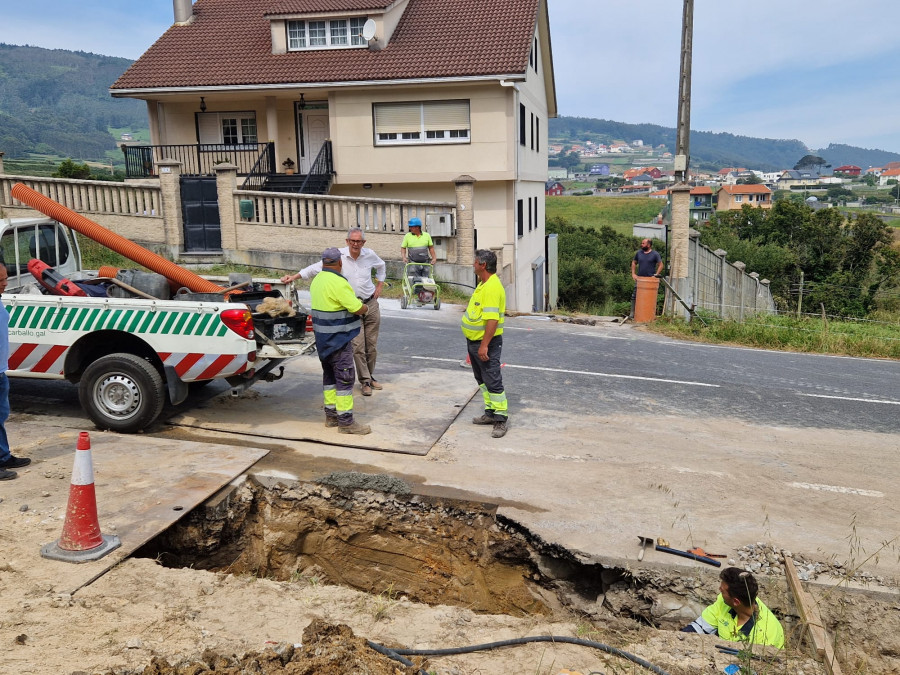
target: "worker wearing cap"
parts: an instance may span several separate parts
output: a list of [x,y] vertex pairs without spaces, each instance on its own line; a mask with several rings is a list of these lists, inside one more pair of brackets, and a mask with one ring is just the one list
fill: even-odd
[[316,344],[323,371],[325,427],[337,427],[340,433],[362,435],[370,433],[370,427],[355,421],[353,417],[353,390],[355,374],[352,339],[360,332],[360,317],[368,312],[368,306],[357,298],[349,282],[342,275],[342,257],[339,249],[331,247],[322,252],[322,273],[316,275],[310,286],[312,321]]
[[472,419],[475,425],[492,425],[492,438],[501,438],[506,434],[508,426],[508,411],[506,394],[503,387],[500,361],[505,310],[505,289],[496,274],[497,256],[489,250],[477,250],[473,267],[479,282],[469,301],[467,308],[462,318],[461,328],[467,340],[467,349],[474,376],[483,396],[485,411],[483,415]]
[[[408,230],[401,244],[401,255],[404,263],[424,263],[429,260],[432,265],[437,264],[433,241],[429,233],[422,233],[422,222],[420,218],[414,217],[408,221]],[[424,276],[423,268],[412,269],[414,275]]]
[[697,619],[681,630],[687,632],[712,634],[717,633],[720,638],[730,641],[738,641],[784,648],[784,633],[780,622],[758,597],[758,583],[750,572],[734,567],[727,567],[720,574],[720,592],[715,603],[707,607]]
[[[347,246],[338,249],[342,256],[342,267],[341,274],[348,280],[356,295],[368,308],[368,312],[361,317],[361,328],[359,334],[353,339],[354,359],[357,378],[360,384],[362,396],[372,396],[373,390],[381,390],[384,386],[373,376],[377,359],[377,344],[380,328],[380,308],[378,300],[382,292],[386,273],[386,263],[371,249],[364,246],[367,237],[360,227],[351,227],[348,232],[346,239]],[[299,278],[310,281],[324,268],[322,262],[317,262],[293,274],[287,274],[280,278],[283,283],[289,283]],[[373,282],[373,270],[376,276]]]

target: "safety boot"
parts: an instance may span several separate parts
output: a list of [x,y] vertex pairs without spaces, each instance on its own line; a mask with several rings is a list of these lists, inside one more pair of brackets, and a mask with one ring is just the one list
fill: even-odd
[[503,417],[497,417],[494,422],[492,434],[492,438],[501,438],[506,435],[508,428],[508,422],[507,418]]
[[325,427],[327,428],[338,427],[339,425],[338,419],[335,415],[334,417],[330,416],[325,416]]
[[485,413],[480,416],[472,418],[472,423],[476,425],[493,425],[497,419],[492,415],[494,414]]
[[365,435],[371,433],[371,429],[369,425],[361,424],[355,421],[351,425],[338,427],[340,433],[356,435]]

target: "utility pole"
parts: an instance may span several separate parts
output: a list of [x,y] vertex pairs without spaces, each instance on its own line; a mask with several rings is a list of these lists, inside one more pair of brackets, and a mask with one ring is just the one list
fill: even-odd
[[684,0],[683,9],[679,82],[676,136],[675,171],[676,183],[687,183],[688,177],[690,134],[691,71],[692,63],[692,46],[693,0]]
[[[684,0],[683,9],[676,136],[676,150],[674,166],[676,183],[670,190],[671,208],[671,239],[668,243],[670,251],[669,272],[670,283],[683,298],[691,295],[687,282],[689,271],[690,187],[688,183],[689,175],[689,148],[692,48],[693,0]],[[667,295],[665,306],[668,311],[675,312],[675,302]]]

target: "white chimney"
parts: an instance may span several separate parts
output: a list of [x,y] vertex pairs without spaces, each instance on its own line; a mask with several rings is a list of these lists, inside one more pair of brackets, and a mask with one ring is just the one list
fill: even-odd
[[181,24],[189,22],[192,17],[192,0],[173,0],[174,18],[176,24]]

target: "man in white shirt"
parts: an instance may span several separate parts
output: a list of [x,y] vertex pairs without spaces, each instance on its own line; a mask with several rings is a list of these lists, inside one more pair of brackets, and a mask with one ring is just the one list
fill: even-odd
[[[353,339],[354,361],[363,396],[371,396],[373,389],[381,390],[384,386],[373,377],[377,356],[377,342],[380,326],[380,311],[378,302],[386,275],[386,264],[373,250],[364,247],[365,235],[361,228],[355,227],[349,230],[346,238],[347,246],[339,248],[343,262],[341,274],[348,280],[356,295],[368,308],[368,313],[361,316],[362,326],[358,335]],[[323,269],[320,261],[293,274],[286,275],[281,278],[282,283],[289,283],[299,278],[310,280]],[[375,281],[373,282],[372,273],[375,269]]]

